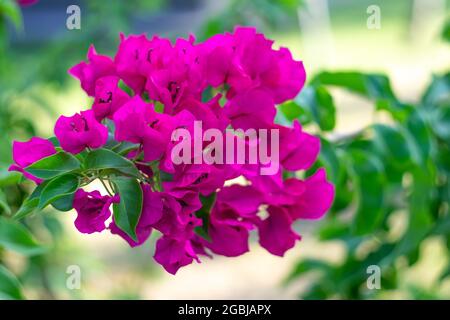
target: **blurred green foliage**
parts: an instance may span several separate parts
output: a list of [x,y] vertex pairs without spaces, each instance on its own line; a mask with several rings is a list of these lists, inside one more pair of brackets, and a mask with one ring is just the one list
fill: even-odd
[[[421,243],[429,237],[440,237],[446,242],[450,253],[450,217],[449,212],[450,190],[450,74],[436,75],[417,106],[400,102],[394,95],[387,77],[383,75],[353,72],[323,72],[315,76],[308,87],[293,101],[280,109],[288,120],[297,117],[305,124],[314,125],[319,129],[322,142],[322,150],[316,167],[325,165],[336,188],[336,198],[333,207],[317,233],[321,242],[337,241],[345,245],[345,260],[338,264],[320,260],[301,260],[288,277],[289,282],[309,272],[319,272],[319,276],[302,296],[309,299],[326,298],[340,298],[351,299],[376,298],[379,290],[367,290],[366,281],[368,275],[366,271],[369,266],[376,265],[381,268],[381,287],[386,290],[399,288],[398,275],[418,262]],[[328,137],[334,126],[334,107],[328,87],[338,87],[373,101],[376,111],[388,113],[391,119],[389,124],[375,123],[352,135],[333,138]],[[397,235],[391,220],[395,214],[402,213],[406,214],[407,226],[402,235]],[[442,274],[441,280],[449,275],[448,267]],[[407,261],[406,266],[395,263],[403,259]],[[363,247],[371,249],[360,253]]]

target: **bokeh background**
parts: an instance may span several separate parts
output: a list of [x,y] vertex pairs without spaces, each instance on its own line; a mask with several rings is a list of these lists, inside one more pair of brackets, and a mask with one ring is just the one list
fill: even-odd
[[[448,149],[450,133],[449,93],[450,81],[448,74],[450,58],[449,31],[449,2],[444,0],[277,0],[132,0],[90,1],[41,0],[32,6],[20,7],[12,0],[0,0],[0,268],[0,298],[57,299],[284,299],[306,298],[405,299],[450,298],[449,256],[450,232],[449,205],[450,189],[448,179],[450,155]],[[297,225],[304,239],[283,258],[272,256],[258,245],[256,237],[252,238],[251,252],[236,258],[215,257],[181,269],[176,276],[169,275],[152,261],[154,238],[140,248],[130,249],[124,241],[107,233],[84,235],[77,232],[73,225],[75,212],[60,213],[47,209],[18,223],[10,219],[33,187],[6,170],[11,161],[11,143],[13,139],[26,140],[32,135],[52,136],[53,125],[59,114],[69,115],[90,107],[91,102],[74,79],[67,74],[67,69],[85,58],[89,44],[94,43],[99,53],[113,55],[118,45],[120,32],[156,34],[174,39],[194,34],[199,41],[222,31],[232,31],[235,25],[252,25],[275,41],[275,46],[287,46],[295,57],[304,62],[311,88],[317,83],[323,89],[310,104],[302,97],[283,108],[282,122],[299,116],[307,130],[322,136],[328,148],[320,160],[328,167],[334,168],[339,203],[323,221],[302,222]],[[352,176],[362,176],[372,184],[366,185],[356,178],[347,178],[343,164],[349,147],[372,152],[371,135],[374,123],[401,128],[408,125],[409,109],[419,108],[426,124],[425,137],[432,147],[424,152],[427,159],[422,166],[396,167],[396,173],[388,168],[391,161],[408,162],[401,158],[391,160],[381,150],[376,156],[386,170],[366,168],[366,153]],[[380,265],[382,272],[381,290],[368,290],[366,283],[368,265]],[[75,3],[81,8],[81,30],[66,29],[67,7]],[[73,290],[66,288],[67,268],[72,265],[80,266],[82,278],[81,289]],[[369,28],[367,21],[373,12],[367,9],[372,5],[379,6],[381,17],[380,28]],[[362,230],[357,226],[365,223],[364,214],[382,214],[379,222]],[[368,88],[360,90],[336,71],[348,71]],[[416,204],[417,194],[432,193],[430,202]],[[418,171],[434,178],[431,182],[421,182]],[[421,147],[426,143],[413,133],[410,137]],[[423,205],[425,213],[416,220],[416,208]],[[326,80],[323,71],[329,71],[335,78]],[[307,115],[297,111],[298,107],[306,107]],[[369,84],[374,78],[376,91]],[[390,79],[390,88],[386,87],[385,79]],[[364,194],[375,197],[364,200]]]

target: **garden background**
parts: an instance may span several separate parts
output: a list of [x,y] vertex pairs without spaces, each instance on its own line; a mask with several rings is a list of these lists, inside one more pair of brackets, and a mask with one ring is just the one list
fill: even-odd
[[[20,8],[14,0],[0,0],[0,246],[0,298],[103,299],[114,298],[137,299],[275,299],[294,298],[411,299],[450,298],[450,219],[449,210],[450,188],[450,80],[449,69],[450,45],[449,2],[444,0],[316,0],[312,1],[286,0],[231,0],[223,1],[191,0],[75,1],[81,10],[81,30],[66,29],[67,9],[74,1],[58,0],[40,0],[34,5]],[[157,34],[174,38],[194,33],[199,41],[219,32],[232,31],[235,25],[252,25],[275,41],[275,46],[287,46],[296,58],[303,61],[307,72],[307,85],[295,100],[278,107],[277,121],[284,124],[298,117],[307,130],[322,137],[322,149],[319,162],[326,167],[331,180],[335,183],[337,196],[332,210],[322,221],[301,222],[296,226],[304,238],[283,258],[272,256],[253,242],[249,253],[234,259],[219,257],[184,268],[174,277],[154,265],[151,242],[132,250],[119,237],[110,237],[106,234],[82,235],[73,226],[74,212],[58,213],[49,208],[17,222],[13,216],[33,187],[6,169],[11,165],[11,143],[13,139],[26,140],[33,134],[49,137],[58,114],[69,115],[91,104],[75,80],[67,74],[67,69],[84,58],[89,44],[94,43],[99,54],[113,54],[119,42],[119,32]],[[381,289],[369,289],[367,268],[373,264],[381,268]],[[72,290],[66,287],[71,265],[81,269],[81,288]],[[374,19],[378,10],[380,14],[379,26]]]

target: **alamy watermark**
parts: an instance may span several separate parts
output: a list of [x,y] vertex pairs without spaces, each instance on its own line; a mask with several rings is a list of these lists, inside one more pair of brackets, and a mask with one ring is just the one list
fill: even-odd
[[366,24],[368,29],[381,29],[381,10],[379,6],[377,5],[371,5],[367,7],[366,13],[369,15],[367,19],[367,23]]
[[366,281],[367,288],[370,290],[377,290],[381,289],[381,268],[377,265],[371,265],[367,267],[366,271],[369,276],[368,277]]
[[66,12],[68,16],[66,20],[66,28],[69,30],[80,30],[81,28],[81,10],[79,6],[77,5],[71,5],[67,7]]
[[69,265],[66,270],[66,273],[68,276],[66,280],[66,285],[67,289],[72,290],[77,290],[81,288],[81,268],[77,265]]
[[[202,125],[202,121],[194,121],[193,136],[189,130],[184,128],[179,128],[173,131],[171,138],[172,142],[178,142],[173,148],[171,154],[171,159],[174,164],[239,164],[251,164],[260,165],[260,175],[275,175],[279,170],[279,129],[261,129],[257,130],[252,128],[246,130],[238,129],[228,129],[224,132],[218,129],[212,128],[208,129],[203,132]],[[203,144],[209,142],[205,148]]]

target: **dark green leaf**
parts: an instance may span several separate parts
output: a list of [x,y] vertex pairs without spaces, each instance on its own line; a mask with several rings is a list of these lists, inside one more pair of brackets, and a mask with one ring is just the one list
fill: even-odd
[[141,213],[142,209],[143,197],[141,187],[137,180],[133,178],[123,177],[113,177],[112,180],[116,190],[120,196],[120,204],[113,204],[114,218],[115,224],[135,241],[137,242],[136,229]]
[[336,122],[336,108],[335,108],[332,96],[330,95],[325,87],[320,85],[318,86],[311,86],[303,89],[295,101],[302,108],[306,110],[312,115],[312,119],[318,124],[321,130],[326,131],[330,131],[334,129]]
[[354,173],[352,178],[354,182],[358,201],[356,213],[353,224],[353,232],[357,235],[370,234],[379,226],[382,221],[384,212],[383,207],[385,182],[385,178],[383,172],[383,165],[378,158],[368,153],[357,150],[354,150],[350,153],[351,157],[352,169]]
[[432,128],[435,134],[440,138],[448,143],[450,143],[450,105],[448,106],[444,106],[434,111],[432,120],[433,124]]
[[207,196],[202,196],[201,194],[200,198],[202,205],[201,209],[200,209],[195,213],[196,217],[202,219],[202,226],[199,226],[194,229],[197,235],[201,236],[203,238],[208,241],[211,241],[211,239],[208,232],[209,222],[211,210],[214,205],[216,198],[217,194],[214,192]]
[[433,75],[432,81],[422,98],[422,103],[426,108],[431,109],[438,105],[448,104],[450,99],[450,74],[448,72],[442,75]]
[[35,176],[42,179],[51,179],[60,175],[72,172],[81,168],[81,164],[79,160],[71,154],[64,152],[59,152],[54,155],[44,158],[26,168],[26,171]]
[[376,134],[376,138],[375,141],[386,160],[400,169],[404,169],[408,167],[411,163],[411,154],[408,145],[407,141],[403,132],[397,128],[379,124],[373,126]]
[[321,137],[321,148],[319,156],[319,161],[325,165],[328,174],[330,174],[330,179],[335,183],[337,182],[341,172],[340,163],[339,159],[336,153],[335,147],[328,141]]
[[74,194],[79,187],[80,183],[78,176],[71,174],[56,177],[55,179],[49,181],[48,183],[41,193],[38,208],[41,209],[45,208],[48,205],[61,198]]
[[43,190],[46,186],[48,182],[43,182],[43,183],[37,186],[30,196],[26,198],[23,202],[21,206],[15,214],[14,213],[13,219],[18,220],[22,219],[31,214],[37,209],[39,202],[39,198]]
[[51,205],[57,210],[62,212],[66,212],[72,210],[73,208],[73,202],[75,193],[73,193],[71,194],[65,195],[52,202]]
[[85,163],[85,168],[88,169],[100,170],[111,169],[116,170],[126,175],[137,177],[139,174],[137,169],[133,163],[129,160],[112,151],[105,149],[98,149],[89,153],[86,158]]
[[422,115],[419,111],[420,110],[416,110],[411,113],[407,120],[405,124],[405,132],[412,158],[416,164],[426,167],[428,160],[432,158],[434,151],[434,147],[431,134],[429,129]]

